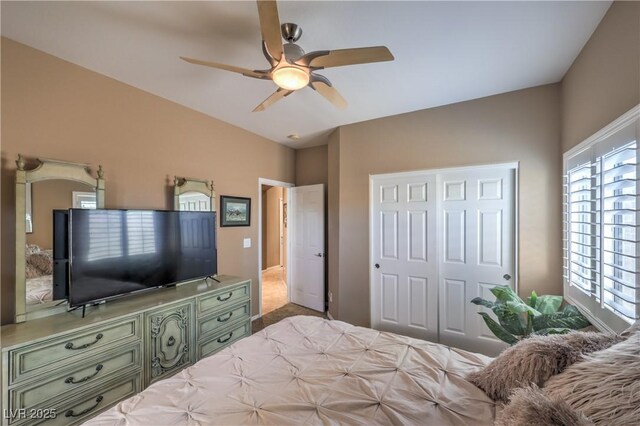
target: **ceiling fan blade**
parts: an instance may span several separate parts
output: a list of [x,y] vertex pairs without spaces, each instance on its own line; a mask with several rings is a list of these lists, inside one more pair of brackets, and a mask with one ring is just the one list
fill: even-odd
[[311,87],[315,90],[326,99],[339,109],[345,109],[347,105],[346,101],[334,87],[329,84],[325,77],[321,79],[317,79],[311,82]]
[[294,92],[291,90],[287,90],[280,88],[272,94],[256,107],[252,112],[258,112],[263,111],[273,104]]
[[277,62],[282,58],[283,48],[281,34],[281,30],[276,1],[272,0],[257,0],[258,11],[262,38],[266,46],[268,52]]
[[207,61],[184,57],[179,57],[183,60],[190,63],[229,71],[239,73],[246,76],[251,77],[262,79],[268,78],[268,73],[263,71],[256,71],[240,67],[230,65]]
[[[375,47],[358,48],[348,49],[342,49],[329,51],[326,55],[317,56],[312,57],[309,62],[309,66],[316,68],[325,68],[342,66],[395,60],[393,56],[386,46],[377,46]],[[317,52],[311,52],[304,56],[310,56]]]

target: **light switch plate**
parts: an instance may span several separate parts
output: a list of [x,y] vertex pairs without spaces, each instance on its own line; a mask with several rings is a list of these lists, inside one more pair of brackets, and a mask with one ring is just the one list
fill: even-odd
[[250,248],[251,246],[251,238],[244,238],[243,243],[243,247],[246,248]]

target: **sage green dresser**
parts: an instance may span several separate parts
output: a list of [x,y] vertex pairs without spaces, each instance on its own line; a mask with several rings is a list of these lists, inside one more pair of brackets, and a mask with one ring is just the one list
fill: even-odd
[[108,408],[117,402],[137,393],[157,380],[163,379],[251,334],[251,281],[229,276],[218,276],[220,283],[209,279],[119,299],[88,309],[84,319],[78,311],[59,314],[23,323],[2,326],[3,425],[24,425],[28,424],[67,425],[80,423]]

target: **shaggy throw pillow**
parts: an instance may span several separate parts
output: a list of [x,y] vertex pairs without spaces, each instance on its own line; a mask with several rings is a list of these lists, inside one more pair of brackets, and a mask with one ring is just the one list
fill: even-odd
[[52,254],[50,250],[44,250],[39,252],[31,254],[27,259],[27,262],[42,272],[41,276],[42,275],[51,275],[53,272],[53,261]]
[[43,274],[40,270],[29,263],[27,263],[25,269],[25,275],[26,279],[36,278],[42,276]]
[[491,398],[497,401],[508,402],[511,394],[515,389],[533,384],[541,386],[552,376],[561,372],[570,365],[579,360],[582,354],[588,353],[607,348],[623,339],[619,336],[590,332],[573,332],[563,335],[535,336],[523,340],[504,351],[482,370],[473,373],[467,376],[467,380],[483,390]]
[[636,425],[640,423],[640,333],[636,333],[624,341],[616,344],[607,349],[585,356],[584,360],[569,367],[562,373],[551,378],[545,385],[543,391],[552,398],[561,399],[574,409],[581,412],[597,425]]
[[530,387],[526,387],[518,389],[511,395],[510,403],[506,405],[494,423],[495,426],[528,426],[532,425],[549,426],[587,426],[594,425],[583,414],[574,410],[562,400],[555,398],[551,398],[544,394],[535,384]]
[[619,334],[623,337],[627,338],[638,332],[640,332],[640,320],[636,321],[636,322],[621,333]]

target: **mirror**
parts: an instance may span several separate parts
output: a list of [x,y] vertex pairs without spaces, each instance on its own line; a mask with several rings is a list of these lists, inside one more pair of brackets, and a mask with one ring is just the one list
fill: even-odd
[[215,206],[215,198],[214,185],[212,181],[200,180],[189,178],[175,177],[174,182],[174,210],[187,211],[216,211]]
[[66,309],[65,293],[68,256],[63,238],[55,238],[56,235],[66,235],[66,212],[71,208],[95,209],[104,207],[104,191],[103,170],[99,167],[96,178],[91,174],[87,165],[51,160],[38,160],[37,166],[31,170],[25,170],[25,160],[20,155],[17,162],[16,189],[16,322],[46,316]]

